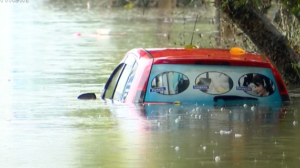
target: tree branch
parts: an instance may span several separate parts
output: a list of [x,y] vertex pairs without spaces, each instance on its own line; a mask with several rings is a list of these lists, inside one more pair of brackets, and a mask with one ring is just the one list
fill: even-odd
[[275,64],[281,73],[284,79],[290,83],[299,83],[300,77],[296,75],[296,69],[292,65],[300,61],[299,56],[289,45],[289,43],[285,37],[279,32],[266,16],[263,15],[251,1],[241,4],[241,2],[247,2],[239,0],[240,4],[236,5],[238,0],[221,0],[223,4],[222,10],[226,13],[233,22],[236,23],[258,48],[262,52],[268,56]]

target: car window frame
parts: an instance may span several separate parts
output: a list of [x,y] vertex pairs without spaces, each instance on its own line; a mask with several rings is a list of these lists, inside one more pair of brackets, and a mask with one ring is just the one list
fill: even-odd
[[[117,87],[119,83],[119,81],[123,73],[126,66],[131,65],[130,69],[131,68],[133,68],[134,64],[137,62],[137,58],[136,55],[130,53],[126,55],[121,62],[114,70],[111,74],[106,83],[104,87],[104,89],[102,93],[101,98],[105,100],[105,99],[109,99],[113,100],[114,98],[115,92]],[[113,87],[113,92],[111,96],[112,97],[106,97],[106,93],[108,88],[110,85],[116,74],[119,70],[120,70],[120,72],[118,76],[117,77],[116,82]],[[122,98],[123,92],[122,90],[122,93],[120,97]],[[129,62],[131,61],[129,59],[133,60],[133,62]],[[131,70],[129,74],[130,76],[132,69]],[[129,77],[128,75],[128,78],[125,80],[127,81]],[[134,59],[131,59],[132,58]],[[125,89],[125,86],[124,87]],[[121,70],[120,69],[121,68]]]
[[[129,77],[133,74],[132,73],[134,67],[137,63],[137,60],[135,55],[133,54],[127,54],[125,59],[124,64],[125,65],[122,71],[122,74],[120,74],[120,76],[118,80],[118,82],[115,86],[114,92],[112,98],[112,100],[117,101],[122,101],[123,95],[124,95],[124,91],[127,85]],[[123,79],[125,83],[121,83],[124,85],[122,86],[119,85],[120,83],[121,78],[125,78],[124,79]],[[128,70],[128,74],[124,77],[125,74],[123,74],[125,72],[126,68],[131,68],[129,69]],[[119,89],[120,91],[121,92],[117,95],[116,96],[116,91]],[[119,88],[117,87],[120,87],[120,90]]]
[[[126,66],[124,62],[121,62],[114,70],[111,74],[106,83],[104,87],[104,90],[101,96],[102,99],[112,99],[113,96],[116,88],[116,84],[117,85],[121,75],[122,75],[122,73],[125,67]],[[107,90],[111,83],[113,78],[114,78],[116,74],[121,67],[121,71],[118,76],[115,84],[114,87],[112,95],[110,98],[106,97],[106,94]]]
[[[139,65],[137,61],[136,61],[134,65],[132,67],[131,71],[127,80],[124,86],[123,93],[122,91],[121,101],[123,102],[125,101],[128,94],[131,88],[132,84],[134,81],[136,75],[136,71],[137,71]],[[132,78],[132,79],[129,78],[133,77]],[[129,88],[126,87],[130,86],[129,87]],[[127,93],[126,91],[127,88]]]

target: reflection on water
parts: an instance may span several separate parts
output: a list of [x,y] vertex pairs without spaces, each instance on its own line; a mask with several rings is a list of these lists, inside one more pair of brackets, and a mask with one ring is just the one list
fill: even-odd
[[[291,122],[297,113],[296,111],[289,112],[290,109],[270,107],[251,107],[245,106],[220,108],[222,107],[192,106],[160,105],[147,105],[139,107],[129,107],[125,106],[119,107],[114,106],[106,112],[102,111],[99,116],[100,110],[93,118],[99,121],[91,125],[97,126],[100,122],[107,123],[107,127],[95,129],[84,126],[83,129],[90,132],[79,137],[82,141],[77,141],[81,157],[90,160],[82,163],[86,166],[92,163],[95,165],[101,165],[105,167],[253,167],[254,163],[257,167],[279,167],[283,165],[292,165],[299,162],[299,154],[295,148],[298,141],[294,139],[298,134],[298,128],[297,123]],[[216,162],[216,158],[220,158],[220,162]],[[110,116],[105,116],[105,114],[110,114]]]
[[[66,1],[52,3],[43,0],[22,4],[0,4],[0,114],[0,167],[152,167],[278,167],[297,167],[300,158],[298,117],[299,87],[291,88],[294,103],[283,112],[280,107],[208,107],[204,105],[182,106],[159,106],[149,105],[136,107],[132,106],[110,106],[100,100],[92,101],[80,101],[75,98],[80,94],[86,92],[94,92],[99,93],[111,71],[123,56],[125,52],[134,47],[163,47],[173,46],[172,38],[178,38],[177,33],[186,30],[193,30],[194,22],[186,22],[183,27],[183,20],[177,19],[172,26],[160,31],[156,30],[162,25],[154,18],[147,18],[151,15],[151,10],[145,12],[145,16],[138,10],[109,9],[97,10],[91,6],[90,10],[76,3],[70,6],[66,5]],[[209,34],[213,26],[208,24],[206,18],[202,17],[197,24],[198,32]],[[110,29],[112,33],[123,33],[127,36],[92,36],[98,29]],[[171,30],[170,42],[164,33]],[[73,33],[81,33],[82,37],[73,37]],[[187,18],[192,18],[190,12],[185,12]],[[184,34],[188,42],[190,33]]]

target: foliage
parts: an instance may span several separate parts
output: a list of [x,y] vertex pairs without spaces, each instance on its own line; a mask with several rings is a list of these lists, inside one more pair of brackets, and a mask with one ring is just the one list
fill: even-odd
[[293,63],[291,64],[293,65],[291,65],[294,70],[295,70],[298,77],[300,77],[300,62],[296,63],[297,62]]
[[280,1],[284,4],[291,14],[295,15],[298,19],[299,21],[300,17],[300,0],[282,0]]
[[[221,11],[223,11],[232,23],[242,31],[242,34],[246,35],[259,51],[269,56],[270,59],[276,64],[277,68],[281,71],[284,78],[291,83],[299,83],[300,75],[300,67],[298,66],[300,61],[299,52],[299,37],[300,39],[299,19],[290,14],[291,10],[288,8],[292,6],[283,5],[281,2],[277,14],[277,22],[271,23],[272,21],[266,17],[267,11],[269,8],[268,3],[263,3],[263,0],[219,0],[220,2]],[[294,8],[298,8],[299,2],[294,4]],[[232,33],[235,35],[238,33],[234,32]]]
[[124,7],[125,8],[130,9],[134,7],[134,3],[132,2],[127,3]]
[[[280,32],[285,36],[288,41],[291,48],[300,56],[299,46],[300,42],[300,23],[299,25],[300,17],[300,0],[283,0],[281,1],[284,6],[279,9],[278,14],[280,15],[279,18],[280,18],[279,22],[275,23],[278,27],[277,27]],[[293,64],[292,62],[292,67],[295,71],[297,76],[300,78],[300,62],[294,62]]]

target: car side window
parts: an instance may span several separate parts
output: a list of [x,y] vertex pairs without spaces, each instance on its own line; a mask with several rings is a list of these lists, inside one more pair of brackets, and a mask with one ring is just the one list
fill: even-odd
[[114,75],[111,79],[107,87],[106,88],[106,89],[104,97],[105,98],[111,99],[114,93],[115,87],[118,81],[120,74],[122,71],[122,69],[124,69],[125,64],[121,64],[120,66],[119,64],[119,68],[118,66],[114,74],[112,75]]
[[136,70],[137,70],[138,65],[139,64],[135,63],[130,74],[128,79],[125,85],[124,91],[122,95],[122,100],[123,102],[126,98],[130,89],[132,83],[135,75]]
[[126,58],[125,62],[125,66],[123,71],[119,80],[115,91],[113,97],[114,100],[120,101],[122,98],[123,93],[125,86],[132,71],[132,69],[135,63],[135,60],[134,55],[128,55]]
[[114,94],[113,97],[114,100],[121,100],[121,98],[126,82],[130,74],[132,67],[131,67],[127,65],[125,65],[125,67],[120,78],[118,83]]

